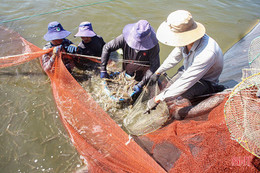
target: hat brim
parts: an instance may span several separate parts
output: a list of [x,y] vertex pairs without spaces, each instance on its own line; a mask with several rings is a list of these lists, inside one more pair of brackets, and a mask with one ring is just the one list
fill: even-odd
[[84,30],[86,31],[80,31],[75,35],[73,36],[76,37],[93,37],[97,35],[94,31],[88,30]]
[[63,31],[57,32],[51,32],[53,33],[48,32],[44,35],[44,39],[47,41],[57,40],[59,39],[63,39],[67,37],[71,34],[71,32],[64,30]]
[[157,38],[161,43],[171,46],[180,47],[185,46],[196,41],[197,40],[203,37],[206,31],[204,26],[201,23],[197,22],[196,21],[197,26],[195,29],[184,32],[178,32],[180,33],[174,32],[172,31],[166,22],[163,22],[159,27],[156,34]]
[[151,31],[150,35],[146,37],[141,40],[137,40],[134,38],[133,37],[133,32],[135,31],[131,30],[134,28],[135,23],[131,24],[129,24],[124,27],[123,32],[123,36],[127,44],[132,48],[138,50],[148,50],[152,48],[159,43],[156,37],[156,34],[153,28],[151,26]]

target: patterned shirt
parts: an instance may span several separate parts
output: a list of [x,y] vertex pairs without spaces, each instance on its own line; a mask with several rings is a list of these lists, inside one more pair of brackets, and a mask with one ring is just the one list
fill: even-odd
[[[42,59],[42,64],[44,71],[46,71],[50,70],[54,62],[55,61],[51,59],[52,53],[51,51],[50,53],[46,54],[43,55],[41,61]],[[63,39],[63,41],[61,45],[63,46],[61,47],[65,49],[65,51],[67,51],[67,47],[71,44],[73,44],[70,40],[66,39]],[[43,50],[48,49],[54,47],[54,46],[51,42],[47,42],[43,49]],[[69,60],[65,59],[63,59],[63,61],[65,65],[66,66],[69,62],[70,64]]]

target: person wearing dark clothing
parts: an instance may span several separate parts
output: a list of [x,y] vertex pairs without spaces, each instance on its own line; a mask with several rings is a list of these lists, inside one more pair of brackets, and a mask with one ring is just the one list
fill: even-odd
[[[54,47],[55,47],[52,53],[45,54],[43,55],[41,60],[44,71],[48,71],[51,70],[53,64],[57,54],[59,51],[63,51],[67,52],[72,53],[76,51],[76,48],[70,40],[69,40],[65,38],[71,34],[70,32],[65,30],[59,22],[55,21],[54,22],[50,22],[48,25],[48,32],[44,35],[44,39],[50,42],[46,43],[46,44],[43,49],[48,49]],[[64,65],[65,65],[69,72],[71,72],[74,65],[73,61],[69,59],[64,57],[63,60]]]
[[[93,30],[92,25],[90,22],[82,22],[79,26],[79,28],[78,33],[74,36],[77,37],[81,37],[82,41],[79,43],[77,51],[78,54],[94,56],[99,57],[101,56],[103,47],[105,44],[105,43],[102,37],[97,35]],[[96,67],[98,64],[86,58],[82,57],[78,57],[74,60],[76,67],[83,70],[96,68]]]
[[126,25],[123,30],[123,34],[122,34],[113,40],[107,43],[103,48],[101,59],[101,71],[100,78],[108,78],[107,70],[106,68],[109,58],[111,52],[116,50],[120,48],[123,50],[123,60],[129,60],[123,62],[123,70],[131,76],[135,76],[135,80],[139,82],[134,86],[134,90],[136,94],[140,94],[141,91],[144,85],[146,85],[150,78],[153,73],[157,70],[160,65],[159,53],[160,49],[154,30],[146,20],[141,20],[136,23]]

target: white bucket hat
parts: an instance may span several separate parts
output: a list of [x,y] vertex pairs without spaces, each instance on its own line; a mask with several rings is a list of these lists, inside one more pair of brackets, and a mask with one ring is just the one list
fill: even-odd
[[194,42],[202,37],[205,33],[205,27],[200,23],[194,21],[190,12],[183,10],[178,10],[174,12],[173,12],[168,16],[166,21],[161,24],[158,29],[156,35],[158,40],[163,43],[170,46],[174,46],[178,47],[185,46],[189,44]]

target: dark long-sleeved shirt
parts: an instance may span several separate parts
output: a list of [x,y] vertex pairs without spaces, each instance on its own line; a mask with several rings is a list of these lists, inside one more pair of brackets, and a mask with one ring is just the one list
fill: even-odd
[[118,37],[104,45],[102,54],[101,59],[101,71],[106,71],[106,68],[109,58],[111,52],[116,50],[120,48],[123,50],[123,60],[134,60],[131,62],[124,62],[123,65],[123,71],[124,69],[128,75],[134,76],[135,74],[135,80],[140,81],[139,85],[143,86],[144,85],[148,82],[152,74],[159,68],[160,64],[159,53],[160,49],[159,48],[159,44],[156,45],[152,48],[148,50],[136,50],[128,46],[122,35],[118,36]]
[[104,47],[105,43],[102,37],[100,36],[95,36],[91,38],[91,42],[87,43],[84,43],[83,41],[79,43],[77,52],[78,54],[94,56],[100,57],[102,53],[103,45]]
[[[91,42],[88,43],[84,43],[83,41],[79,43],[77,52],[78,54],[94,56],[99,57],[101,56],[103,47],[106,44],[101,36],[93,36]],[[86,58],[78,57],[77,56],[74,60],[76,67],[80,68],[81,69],[87,69],[93,67],[93,69],[95,65],[97,65],[96,63]]]

